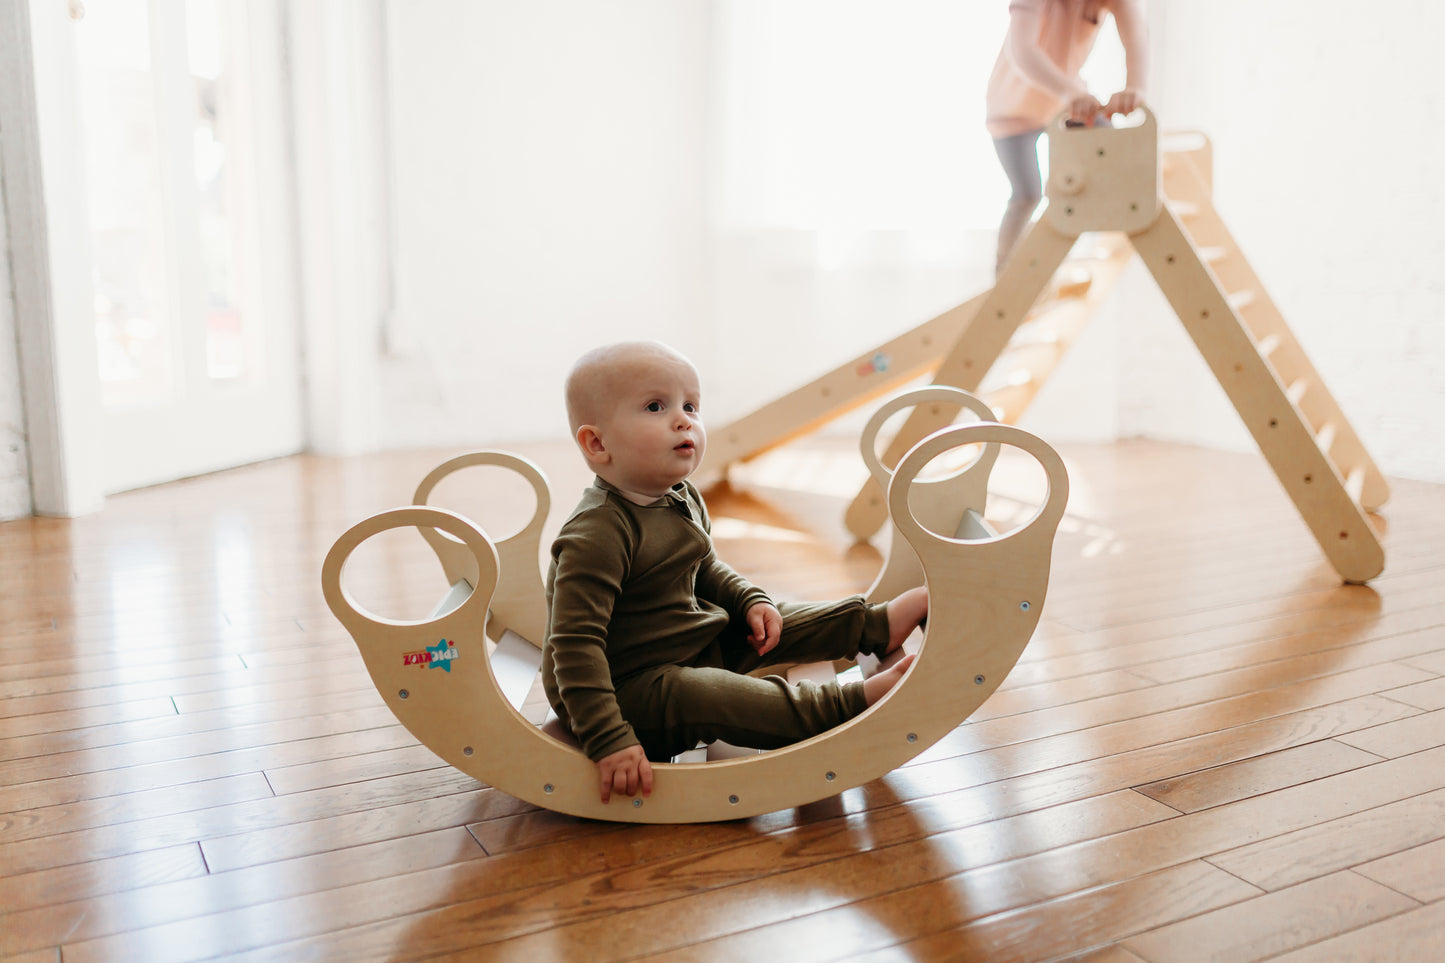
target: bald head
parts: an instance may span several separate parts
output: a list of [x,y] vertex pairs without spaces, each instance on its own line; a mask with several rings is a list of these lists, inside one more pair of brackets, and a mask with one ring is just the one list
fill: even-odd
[[659,366],[681,366],[696,372],[686,357],[660,342],[650,341],[631,341],[602,346],[586,353],[575,363],[566,380],[565,397],[570,429],[574,436],[582,425],[602,423],[626,387],[636,383]]

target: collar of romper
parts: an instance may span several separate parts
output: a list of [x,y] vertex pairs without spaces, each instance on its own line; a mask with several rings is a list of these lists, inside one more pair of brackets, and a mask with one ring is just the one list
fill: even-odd
[[[636,506],[645,508],[661,507],[669,505],[689,519],[694,519],[694,514],[688,502],[685,482],[680,482],[673,486],[661,497],[655,501],[645,506]],[[637,505],[623,494],[622,490],[599,476],[594,477],[594,486],[617,495],[622,498],[630,504]]]

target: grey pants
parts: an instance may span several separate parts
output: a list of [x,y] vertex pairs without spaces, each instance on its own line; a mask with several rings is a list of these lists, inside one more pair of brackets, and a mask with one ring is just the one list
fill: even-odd
[[[995,271],[996,276],[1000,273],[1042,198],[1042,177],[1037,152],[1037,144],[1043,128],[1008,137],[995,139],[994,146],[1011,188],[1011,195],[999,227]],[[1094,127],[1111,127],[1110,119],[1101,114],[1093,121]],[[1072,121],[1067,126],[1077,126]]]
[[994,146],[1011,188],[1011,195],[999,226],[995,269],[996,275],[1001,272],[1011,252],[1042,198],[1041,172],[1037,154],[1038,140],[1043,131],[1039,129],[1008,137],[994,140]]
[[649,759],[663,762],[701,742],[720,740],[743,747],[773,750],[831,729],[867,708],[862,683],[790,683],[778,675],[758,677],[746,673],[769,666],[855,658],[861,652],[882,655],[889,641],[886,603],[867,603],[858,595],[836,603],[779,603],[783,626],[778,646],[761,658],[747,642],[747,626],[736,621],[690,666],[666,665],[648,669],[616,682],[615,693],[623,717],[631,724]]

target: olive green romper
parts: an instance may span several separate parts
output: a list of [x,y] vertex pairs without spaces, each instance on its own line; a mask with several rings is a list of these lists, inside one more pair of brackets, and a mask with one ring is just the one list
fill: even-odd
[[552,548],[546,587],[550,623],[543,648],[542,678],[547,699],[593,761],[639,743],[650,759],[664,761],[700,743],[719,739],[735,745],[763,749],[777,748],[819,734],[861,713],[866,706],[862,683],[790,683],[778,675],[748,675],[758,668],[856,657],[859,652],[882,654],[888,638],[886,605],[855,596],[829,603],[781,603],[783,626],[778,646],[761,658],[747,641],[746,609],[771,599],[715,556],[705,504],[696,488],[685,480],[651,505],[636,505],[599,477],[563,526]]

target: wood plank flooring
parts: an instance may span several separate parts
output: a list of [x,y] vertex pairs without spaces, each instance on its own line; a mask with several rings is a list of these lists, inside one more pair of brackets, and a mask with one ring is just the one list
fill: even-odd
[[[1261,458],[1152,442],[1063,447],[1073,487],[1039,631],[1003,687],[966,723],[889,777],[809,806],[722,825],[641,827],[587,822],[538,810],[449,769],[394,721],[318,591],[320,560],[338,534],[367,514],[405,503],[423,474],[455,451],[289,458],[113,497],[100,514],[74,520],[30,519],[0,525],[0,956],[23,961],[252,959],[1051,960],[1115,961],[1443,959],[1445,943],[1445,486],[1398,480],[1381,518],[1388,568],[1368,586],[1341,586]],[[813,438],[744,466],[708,497],[721,554],[781,599],[831,598],[865,589],[881,562],[880,544],[852,544],[842,511],[865,472],[849,443]],[[347,572],[348,589],[377,614],[419,619],[443,593],[440,570],[419,537],[394,531],[361,547]],[[505,536],[531,517],[531,491],[490,468],[447,480],[433,498]],[[565,444],[518,445],[552,480],[551,537],[588,479]],[[1042,485],[1031,465],[1002,460],[988,514],[1006,527],[1030,516]]]

